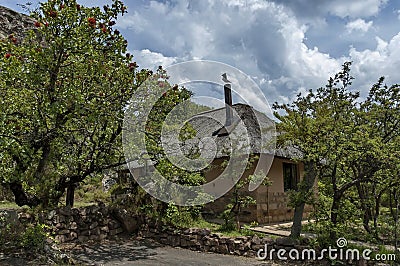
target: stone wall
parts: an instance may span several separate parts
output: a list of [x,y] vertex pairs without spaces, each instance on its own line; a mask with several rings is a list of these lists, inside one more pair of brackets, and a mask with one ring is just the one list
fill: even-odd
[[[288,221],[292,221],[294,212],[293,208],[288,206],[288,201],[289,201],[287,193],[283,192],[264,192],[257,195],[257,221],[264,224],[282,222]],[[307,218],[312,210],[312,206],[306,204],[304,211],[303,218]]]
[[[288,201],[289,201],[287,193],[283,192],[269,192],[265,190],[258,189],[252,194],[249,193],[245,195],[251,195],[256,201],[256,203],[242,209],[241,215],[239,217],[240,221],[244,223],[250,223],[255,221],[261,224],[266,224],[282,222],[292,221],[294,212],[293,208],[288,206]],[[230,201],[231,191],[229,193],[211,203],[205,205],[205,214],[213,218],[222,213],[226,206]],[[312,206],[306,204],[304,211],[303,218],[307,218],[312,210]]]
[[[121,223],[112,215],[112,211],[103,204],[77,208],[64,207],[39,214],[38,219],[40,223],[44,223],[50,227],[54,237],[59,243],[74,241],[84,242],[88,240],[101,240],[122,233],[124,230]],[[23,223],[36,222],[34,218],[29,214],[25,212],[19,212],[18,215],[19,221]]]
[[152,239],[162,244],[169,245],[175,247],[179,247],[196,251],[211,252],[217,253],[251,257],[255,258],[260,249],[265,249],[265,245],[267,245],[269,250],[273,248],[277,249],[284,248],[282,249],[295,248],[301,251],[305,245],[301,245],[288,238],[279,238],[275,240],[269,237],[260,237],[256,235],[252,236],[246,236],[230,237],[224,236],[220,233],[212,233],[209,229],[199,228],[179,229],[156,222],[148,219],[143,223],[138,233],[140,237]]
[[208,229],[200,229],[196,228],[184,229],[178,229],[155,223],[156,222],[148,221],[140,228],[139,233],[140,237],[152,239],[162,244],[199,251],[212,252],[223,254],[231,254],[255,257],[258,250],[266,244],[272,245],[275,242],[270,238],[260,238],[257,236],[250,237],[246,236],[234,237],[230,237],[222,236],[221,234],[213,233]]

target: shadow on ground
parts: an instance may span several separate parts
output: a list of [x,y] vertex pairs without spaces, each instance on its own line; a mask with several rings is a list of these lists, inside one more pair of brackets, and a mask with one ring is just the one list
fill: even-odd
[[149,258],[158,254],[155,249],[163,247],[163,246],[157,243],[148,241],[124,240],[126,241],[105,241],[101,243],[86,244],[69,246],[64,246],[63,250],[71,254],[75,261],[87,265],[100,265],[112,263],[114,264],[119,262],[124,263],[137,261],[141,261],[152,258]]

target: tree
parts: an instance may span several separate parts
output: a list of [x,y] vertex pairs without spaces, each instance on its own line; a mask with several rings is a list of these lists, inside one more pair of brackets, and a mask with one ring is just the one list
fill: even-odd
[[[274,104],[274,110],[284,110],[287,114],[281,115],[275,111],[275,115],[281,123],[277,123],[278,137],[278,145],[283,147],[289,146],[298,150],[302,154],[302,158],[293,158],[303,162],[305,167],[305,172],[303,180],[298,186],[297,192],[292,192],[291,197],[293,205],[295,209],[291,237],[298,238],[301,232],[301,222],[305,205],[312,197],[313,193],[312,189],[319,172],[327,165],[322,163],[327,161],[331,162],[330,157],[340,156],[340,150],[333,150],[338,148],[338,143],[343,136],[341,129],[346,126],[346,118],[343,114],[351,115],[351,111],[353,107],[355,99],[358,97],[358,93],[349,93],[345,91],[346,87],[351,84],[352,77],[349,75],[350,63],[343,64],[343,70],[328,80],[328,84],[324,87],[319,88],[315,93],[311,90],[303,97],[300,93],[292,104]],[[336,87],[340,82],[343,87]],[[336,208],[336,203],[332,208]]]
[[14,42],[14,36],[0,42],[0,52],[3,56],[0,60],[0,94],[1,98],[0,115],[0,179],[3,185],[9,187],[14,194],[16,203],[20,205],[36,206],[40,204],[56,204],[67,188],[66,205],[73,205],[73,194],[75,186],[91,175],[124,163],[124,159],[120,144],[123,118],[124,113],[123,108],[129,101],[138,85],[149,75],[148,71],[138,71],[132,55],[126,53],[127,43],[119,31],[113,28],[118,15],[126,13],[126,8],[120,0],[113,0],[111,6],[89,8],[81,6],[74,0],[49,0],[32,13],[36,29],[27,32],[25,39]]
[[300,183],[298,191],[293,193],[292,200],[295,207],[294,223],[292,229],[292,237],[299,237],[301,229],[301,218],[304,205],[312,194],[311,189],[316,177],[320,181],[319,197],[327,200],[329,211],[322,207],[323,221],[331,239],[335,239],[343,224],[352,219],[362,216],[363,224],[366,231],[372,233],[369,223],[373,218],[375,231],[379,212],[380,200],[383,194],[387,194],[390,187],[398,185],[398,138],[400,133],[399,126],[399,85],[383,86],[383,78],[371,88],[369,95],[365,101],[359,100],[359,92],[353,92],[348,89],[351,84],[350,63],[345,63],[342,70],[327,82],[326,86],[318,89],[315,93],[311,90],[306,96],[299,95],[292,105],[281,105],[275,104],[275,108],[285,110],[287,114],[283,115],[275,114],[281,122],[277,126],[281,133],[279,137],[281,145],[291,145],[302,153],[301,161],[305,164],[305,174],[304,181]]
[[[189,158],[197,158],[199,152],[194,148],[189,150],[189,145],[184,142],[196,136],[196,132],[188,120],[199,113],[209,110],[209,107],[203,106],[190,101],[193,93],[185,88],[168,82],[168,76],[166,71],[160,66],[155,74],[144,83],[149,85],[149,92],[153,95],[158,95],[157,91],[165,91],[152,107],[147,119],[145,127],[145,142],[147,154],[150,159],[161,176],[168,180],[181,185],[194,186],[198,186],[204,183],[205,179],[201,170],[191,170],[175,164],[170,160],[180,161],[182,156]],[[171,203],[161,203],[159,210],[161,214],[167,211],[172,211],[178,217],[199,216],[199,208],[191,206],[176,206]],[[158,183],[154,189],[158,191],[164,191],[164,183]],[[171,141],[177,135],[179,142]],[[183,151],[183,154],[178,153],[179,150]]]
[[[364,211],[363,222],[363,226],[368,233],[373,234],[376,239],[380,239],[378,231],[378,219],[380,212],[382,197],[390,197],[392,188],[397,189],[400,185],[399,174],[399,160],[400,116],[400,89],[398,84],[390,86],[384,85],[384,79],[382,76],[377,83],[373,85],[366,100],[361,103],[359,124],[363,125],[364,131],[368,131],[368,143],[374,147],[365,152],[363,168],[365,173],[370,170],[369,165],[373,165],[380,169],[369,174],[374,175],[370,182],[357,184],[357,190],[360,201],[360,208]],[[370,220],[373,220],[372,229],[370,226]],[[392,219],[396,220],[395,215]]]

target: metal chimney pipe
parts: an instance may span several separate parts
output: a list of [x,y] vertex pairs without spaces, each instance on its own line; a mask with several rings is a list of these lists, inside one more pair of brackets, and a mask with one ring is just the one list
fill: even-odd
[[226,109],[226,119],[225,126],[230,126],[232,123],[233,114],[232,105],[232,97],[231,88],[231,84],[227,83],[224,86],[225,103]]

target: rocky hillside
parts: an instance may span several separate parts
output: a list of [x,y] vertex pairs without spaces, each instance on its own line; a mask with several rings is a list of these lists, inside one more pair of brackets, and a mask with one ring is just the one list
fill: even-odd
[[17,12],[5,7],[0,6],[0,39],[5,38],[12,34],[18,39],[22,38],[26,29],[33,28],[34,24],[34,20],[28,16]]

